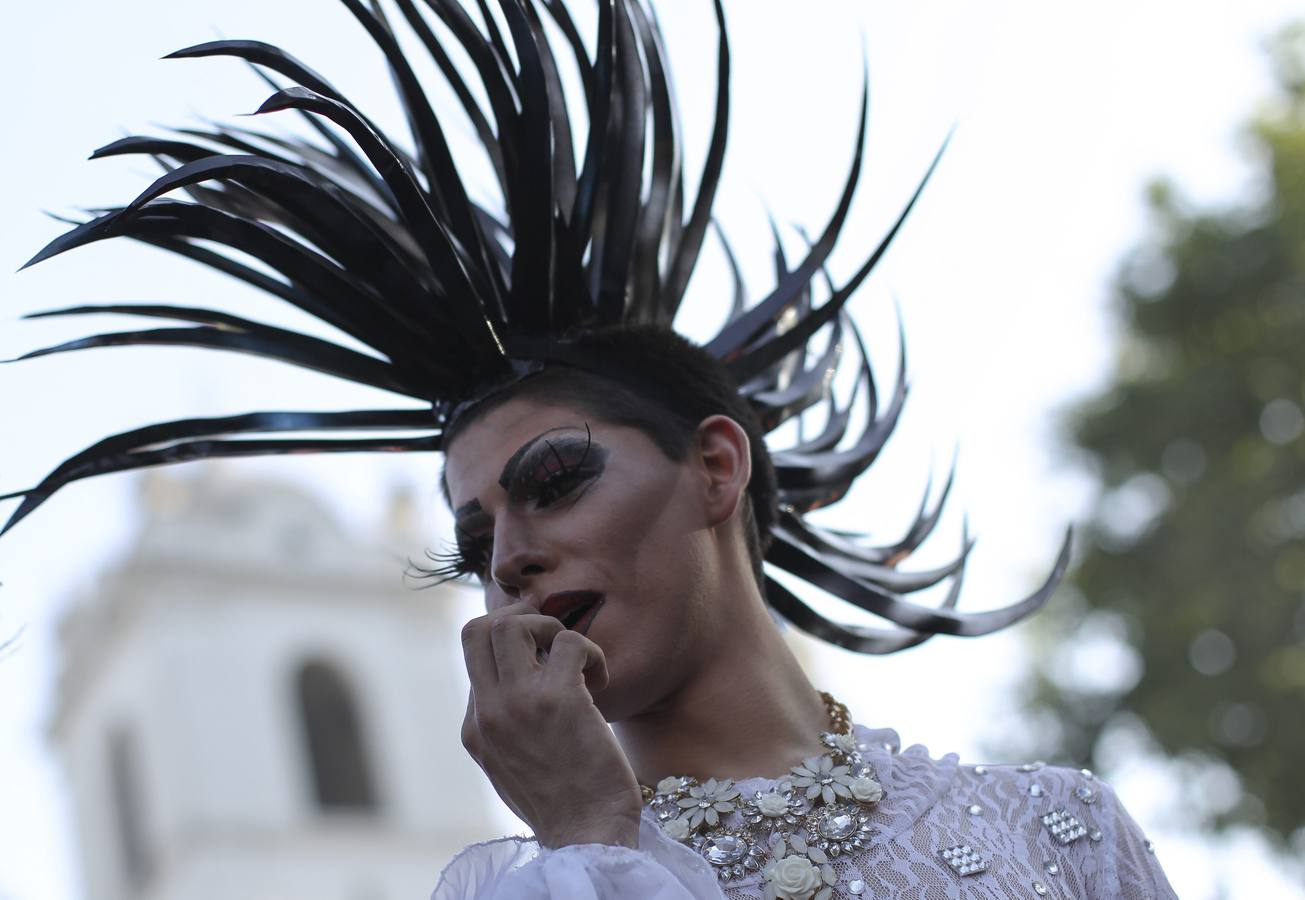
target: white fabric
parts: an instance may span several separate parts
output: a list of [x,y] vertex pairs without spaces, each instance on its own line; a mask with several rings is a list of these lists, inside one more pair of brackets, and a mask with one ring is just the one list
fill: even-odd
[[[874,766],[887,793],[872,815],[877,829],[867,850],[832,860],[839,877],[835,898],[853,897],[854,881],[865,885],[860,897],[947,900],[951,898],[1073,898],[1085,900],[1177,900],[1151,849],[1111,789],[1090,774],[1054,767],[960,766],[954,753],[935,760],[918,744],[902,752],[895,731],[857,727],[855,732],[865,760]],[[447,866],[431,900],[763,900],[765,878],[760,872],[725,884],[717,881],[714,868],[688,847],[668,839],[645,811],[638,850],[604,845],[579,845],[550,851],[523,837],[469,846]],[[1053,839],[1040,817],[1063,808],[1099,838],[1084,836],[1063,847]],[[962,878],[950,869],[940,851],[959,844],[969,845],[988,862],[987,872]],[[744,797],[775,787],[774,779],[752,778],[736,782]],[[1091,789],[1090,803],[1074,793],[1078,787]],[[726,824],[738,824],[733,813]]]
[[555,850],[540,848],[536,841],[525,838],[508,838],[467,847],[446,868],[431,900],[580,900],[613,900],[617,898],[637,898],[641,900],[718,900],[722,896],[712,868],[693,851],[665,837],[658,826],[646,817],[641,823],[638,850],[599,844],[574,845]]

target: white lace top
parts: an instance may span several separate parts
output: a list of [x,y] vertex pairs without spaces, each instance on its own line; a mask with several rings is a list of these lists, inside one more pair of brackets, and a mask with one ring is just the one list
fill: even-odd
[[[721,806],[715,844],[672,839],[683,829],[663,830],[676,805],[665,803],[660,821],[654,807],[644,808],[638,850],[606,845],[577,845],[549,851],[528,838],[506,838],[465,848],[445,869],[431,900],[785,900],[854,900],[858,898],[985,898],[1092,898],[1096,900],[1164,900],[1175,897],[1151,848],[1112,790],[1089,772],[1031,764],[1019,766],[960,766],[954,753],[935,760],[918,744],[901,753],[897,733],[858,727],[853,731],[857,750],[851,775],[857,775],[856,761],[883,786],[882,800],[860,804],[859,845],[842,851],[815,833],[771,818],[749,826],[744,800],[792,787],[791,780],[745,779],[732,784],[740,794]],[[771,831],[789,839],[782,844],[756,836]],[[827,833],[848,823],[826,820]],[[720,842],[723,828],[736,837]]]

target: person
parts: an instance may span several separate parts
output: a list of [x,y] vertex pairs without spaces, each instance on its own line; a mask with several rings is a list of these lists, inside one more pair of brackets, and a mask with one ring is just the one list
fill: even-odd
[[[443,128],[382,6],[342,0],[385,56],[411,127],[409,151],[313,69],[277,47],[251,40],[209,41],[173,57],[234,56],[296,84],[277,88],[259,112],[296,111],[317,139],[224,127],[118,140],[95,155],[151,154],[166,172],[135,200],[77,225],[36,254],[33,264],[106,237],[129,236],[196,260],[297,306],[353,339],[354,346],[203,308],[155,305],[78,306],[39,315],[123,314],[170,319],[190,326],[101,334],[30,353],[29,357],[109,345],[176,344],[262,355],[418,400],[422,406],[331,412],[271,411],[161,423],[108,437],[67,459],[21,496],[5,532],[73,480],[190,459],[279,453],[442,450],[456,543],[426,575],[480,579],[488,609],[461,632],[471,689],[462,739],[502,798],[535,833],[469,847],[444,869],[433,898],[596,898],[1095,897],[1173,897],[1148,845],[1111,790],[1089,773],[1042,766],[967,766],[901,745],[893,731],[855,726],[846,707],[811,684],[779,635],[773,614],[829,642],[864,653],[899,652],[937,634],[980,636],[1018,621],[1044,605],[1068,564],[1068,537],[1046,583],[1022,601],[982,613],[955,611],[967,553],[929,573],[898,568],[933,529],[946,493],[887,547],[813,523],[807,514],[841,499],[891,435],[906,396],[904,368],[885,402],[846,301],[872,271],[924,187],[924,181],[872,255],[840,286],[826,270],[860,175],[866,96],[851,169],[833,217],[791,266],[776,235],[776,286],[751,305],[738,275],[728,322],[701,347],[671,328],[711,224],[729,114],[729,47],[719,1],[716,115],[697,194],[689,198],[661,33],[651,9],[637,0],[600,0],[590,42],[561,3],[505,0],[474,15],[455,0],[393,3],[456,97],[498,181],[501,207],[473,202]],[[837,622],[813,610],[776,570],[891,622],[885,630]],[[576,70],[589,127],[574,130],[559,58]],[[459,46],[481,86],[478,100],[445,44]],[[941,606],[914,603],[909,594],[951,582]],[[796,444],[780,449],[766,443],[785,424],[798,423]],[[732,266],[734,253],[719,227],[715,236]]]
[[[557,365],[464,411],[446,433],[445,491],[458,517],[458,548],[449,565],[483,580],[487,614],[468,623],[461,636],[472,687],[462,739],[508,806],[533,828],[535,840],[509,839],[468,848],[446,868],[434,898],[620,897],[769,898],[939,896],[1173,897],[1148,845],[1108,787],[1091,774],[1041,766],[959,766],[954,755],[934,760],[919,746],[902,754],[896,733],[851,726],[846,708],[814,689],[772,621],[757,571],[753,483],[772,480],[770,458],[751,438],[760,428],[706,353],[665,333],[629,330],[582,340],[591,358],[621,358],[622,382]],[[680,384],[638,391],[629,372],[674,371]],[[650,409],[680,395],[703,399]]]

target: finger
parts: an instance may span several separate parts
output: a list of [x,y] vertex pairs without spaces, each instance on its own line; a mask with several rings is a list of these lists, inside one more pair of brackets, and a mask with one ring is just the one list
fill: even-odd
[[600,647],[579,632],[564,631],[553,638],[549,659],[545,669],[548,678],[570,687],[582,679],[591,691],[600,691],[606,687],[609,679],[605,657]]
[[526,816],[511,797],[510,792],[504,789],[496,780],[493,774],[496,770],[490,752],[492,748],[486,744],[481,734],[476,717],[476,709],[474,693],[470,691],[462,728],[461,737],[464,748],[489,779],[506,806],[521,820],[526,822]]
[[533,675],[540,667],[538,652],[540,648],[550,648],[559,633],[565,630],[560,621],[552,617],[533,613],[526,614],[507,615],[495,618],[490,627],[490,631],[494,657],[500,681],[511,682]]
[[491,619],[487,616],[480,616],[469,621],[462,627],[461,640],[464,657],[473,696],[479,690],[485,690],[497,685],[499,677],[494,658],[490,632]]
[[475,715],[475,704],[474,691],[469,691],[468,701],[461,730],[461,737],[462,743],[469,755],[479,763],[481,748],[481,741]]

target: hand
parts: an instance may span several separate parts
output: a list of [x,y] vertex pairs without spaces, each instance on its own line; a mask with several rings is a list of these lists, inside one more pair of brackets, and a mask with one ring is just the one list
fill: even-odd
[[633,770],[589,693],[606,687],[608,676],[601,648],[579,633],[566,630],[557,619],[539,614],[523,601],[469,621],[462,630],[462,643],[472,690],[462,731],[462,743],[485,772],[503,801],[532,828],[541,845],[554,848],[579,843],[605,843],[637,847],[641,796]]

